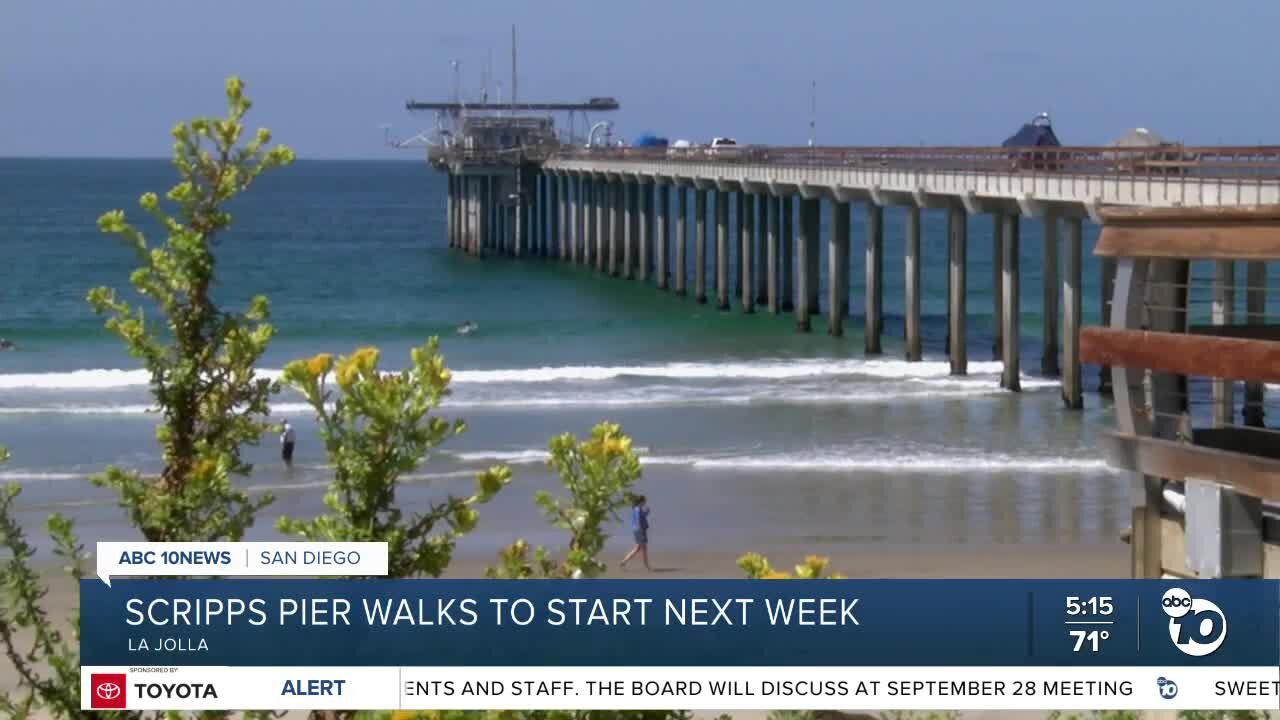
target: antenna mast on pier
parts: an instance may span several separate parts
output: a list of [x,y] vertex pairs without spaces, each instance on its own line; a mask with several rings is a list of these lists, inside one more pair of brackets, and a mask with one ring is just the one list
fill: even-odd
[[816,121],[816,80],[813,80],[811,86],[811,98],[810,119],[809,128],[810,130],[808,143],[810,147],[814,147],[816,139],[815,137]]
[[515,111],[515,106],[517,102],[517,63],[516,26],[513,24],[511,28],[511,80],[510,91],[511,113],[514,117]]

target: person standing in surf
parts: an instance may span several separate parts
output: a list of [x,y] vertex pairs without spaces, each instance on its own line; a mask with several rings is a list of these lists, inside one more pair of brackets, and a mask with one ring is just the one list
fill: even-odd
[[282,453],[282,459],[287,467],[291,468],[295,443],[295,432],[289,421],[285,420],[282,427],[282,432],[280,437]]
[[633,498],[632,519],[632,527],[635,546],[621,561],[620,566],[624,568],[628,562],[638,553],[641,557],[646,570],[652,571],[649,562],[647,550],[647,532],[649,528],[648,516],[650,511],[647,505],[645,496],[639,495]]

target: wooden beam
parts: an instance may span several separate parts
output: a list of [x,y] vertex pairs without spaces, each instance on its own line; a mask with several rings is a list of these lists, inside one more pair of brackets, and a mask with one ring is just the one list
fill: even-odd
[[1280,324],[1258,324],[1237,323],[1221,325],[1191,325],[1188,329],[1188,333],[1200,335],[1280,341]]
[[1105,433],[1099,440],[1107,462],[1114,467],[1146,475],[1175,480],[1210,480],[1232,488],[1242,493],[1268,501],[1280,501],[1280,461],[1169,440],[1116,433]]
[[1101,208],[1099,212],[1101,221],[1106,225],[1145,226],[1165,224],[1201,224],[1256,223],[1262,221],[1280,221],[1280,204],[1262,205],[1173,207],[1111,206]]
[[1105,208],[1099,212],[1104,225],[1094,252],[1101,256],[1168,258],[1242,259],[1263,260],[1280,258],[1280,205],[1261,206],[1174,208]]
[[1267,220],[1253,223],[1195,224],[1170,223],[1144,226],[1105,225],[1095,248],[1095,254],[1102,256],[1188,259],[1255,260],[1269,260],[1280,259],[1280,220]]
[[1138,368],[1178,375],[1235,379],[1269,383],[1280,382],[1280,342],[1176,333],[1094,327],[1081,330],[1081,360],[1085,362],[1113,367]]

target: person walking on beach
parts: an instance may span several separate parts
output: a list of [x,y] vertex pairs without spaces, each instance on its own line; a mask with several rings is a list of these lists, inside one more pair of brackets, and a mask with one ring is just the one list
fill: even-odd
[[647,533],[649,526],[648,518],[650,511],[646,503],[646,499],[642,494],[633,498],[632,525],[635,546],[621,561],[620,566],[625,568],[627,562],[631,560],[637,553],[640,555],[646,569],[651,571],[647,550]]
[[292,461],[295,444],[295,432],[291,424],[285,419],[282,428],[282,432],[280,437],[282,452],[282,458],[286,466],[292,468]]

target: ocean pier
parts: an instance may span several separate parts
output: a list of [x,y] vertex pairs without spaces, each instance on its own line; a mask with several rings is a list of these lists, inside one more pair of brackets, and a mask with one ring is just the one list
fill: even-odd
[[[904,272],[905,357],[912,362],[921,359],[921,210],[942,210],[947,217],[947,354],[953,375],[967,373],[969,348],[966,298],[970,282],[989,283],[995,329],[994,358],[1003,363],[1002,387],[1020,390],[1022,226],[1028,222],[1040,225],[1042,293],[1041,374],[1061,377],[1065,407],[1082,408],[1083,383],[1079,346],[1083,302],[1083,222],[1099,222],[1105,208],[1247,206],[1280,203],[1280,147],[978,147],[946,148],[737,146],[648,148],[554,142],[521,143],[514,132],[501,143],[433,147],[428,160],[451,177],[447,234],[450,246],[478,255],[528,256],[593,267],[597,271],[685,295],[691,281],[693,301],[744,312],[793,313],[796,331],[807,332],[823,317],[828,335],[842,336],[848,319],[851,261],[860,243],[864,273],[863,328],[866,355],[881,355],[884,329],[885,209],[896,206],[905,211],[903,258],[895,271]],[[994,256],[992,277],[971,277],[967,270],[969,217],[989,218]],[[1115,263],[1103,260],[1098,304],[1105,319],[1114,281]],[[864,214],[862,237],[850,233],[852,212]],[[820,298],[820,260],[826,254],[826,299]],[[1103,367],[1099,387],[1109,389],[1110,371]],[[688,239],[690,195],[693,207],[692,244]],[[824,244],[822,213],[831,215]],[[691,243],[693,272],[686,274]]]

